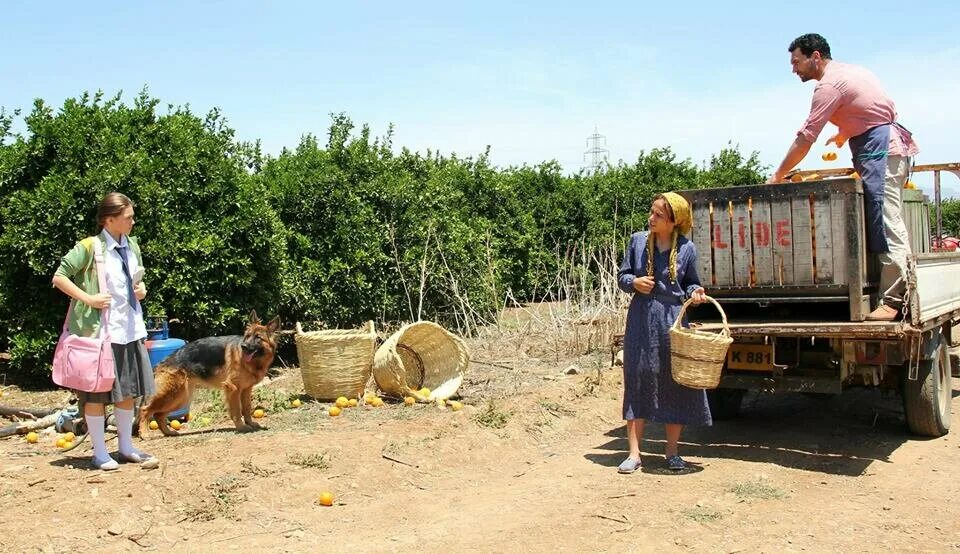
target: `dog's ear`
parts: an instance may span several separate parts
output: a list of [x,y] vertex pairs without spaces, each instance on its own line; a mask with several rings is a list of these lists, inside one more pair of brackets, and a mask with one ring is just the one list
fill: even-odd
[[255,324],[259,324],[260,322],[259,318],[255,310],[256,309],[252,309],[249,316],[249,322]]
[[277,332],[280,329],[281,323],[279,316],[277,316],[271,320],[267,326],[268,332],[272,334]]

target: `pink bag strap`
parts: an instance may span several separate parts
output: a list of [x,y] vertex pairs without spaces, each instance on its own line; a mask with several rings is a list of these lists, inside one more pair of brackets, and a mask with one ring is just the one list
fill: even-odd
[[[92,243],[95,263],[97,268],[99,291],[102,292],[107,290],[105,274],[105,263],[104,254],[99,237],[93,237]],[[108,322],[109,306],[101,309],[101,331],[104,336],[104,340],[108,343],[110,338]],[[68,324],[70,315],[74,306],[74,302],[69,303],[63,326],[63,333],[68,332]],[[80,302],[80,300],[76,300],[75,302]]]

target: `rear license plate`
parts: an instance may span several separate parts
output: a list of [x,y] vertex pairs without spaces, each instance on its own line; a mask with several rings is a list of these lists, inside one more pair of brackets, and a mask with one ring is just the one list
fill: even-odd
[[757,344],[742,344],[732,343],[727,354],[727,368],[730,369],[764,371],[770,371],[774,369],[773,361],[774,363],[773,345]]

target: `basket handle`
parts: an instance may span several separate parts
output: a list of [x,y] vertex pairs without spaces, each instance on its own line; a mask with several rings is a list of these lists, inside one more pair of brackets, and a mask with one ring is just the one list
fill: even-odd
[[[723,329],[717,336],[730,336],[730,330],[726,315],[720,304],[711,296],[705,296],[717,309],[722,317]],[[693,298],[689,298],[683,305],[671,329],[679,329],[688,306],[693,303]]]
[[303,334],[303,332],[301,324],[298,320],[295,324],[295,333],[298,334]]

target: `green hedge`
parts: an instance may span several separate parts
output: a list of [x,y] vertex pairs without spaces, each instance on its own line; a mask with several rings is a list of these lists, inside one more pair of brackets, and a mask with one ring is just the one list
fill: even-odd
[[68,100],[56,112],[39,99],[24,120],[25,132],[12,133],[18,115],[0,111],[0,251],[6,263],[0,265],[0,349],[10,350],[12,367],[21,378],[47,379],[50,359],[67,302],[49,283],[60,258],[77,240],[93,232],[96,203],[107,191],[120,190],[137,202],[136,230],[148,269],[146,313],[179,318],[178,335],[188,338],[236,331],[251,308],[262,314],[332,326],[353,326],[367,319],[395,321],[420,317],[442,321],[465,332],[493,316],[506,299],[533,300],[552,285],[565,259],[574,261],[588,280],[596,274],[595,259],[569,256],[575,244],[580,251],[621,248],[630,231],[644,227],[651,198],[662,190],[755,183],[764,179],[755,155],[745,158],[731,145],[701,168],[663,148],[641,153],[633,164],[620,163],[596,174],[565,175],[556,162],[505,168],[492,167],[486,153],[467,158],[393,150],[391,129],[384,137],[373,137],[368,127],[357,129],[345,115],[334,115],[324,145],[311,135],[276,157],[262,156],[258,144],[238,142],[217,109],[201,118],[182,106],[158,110],[159,101],[142,91],[130,105],[98,93]]

